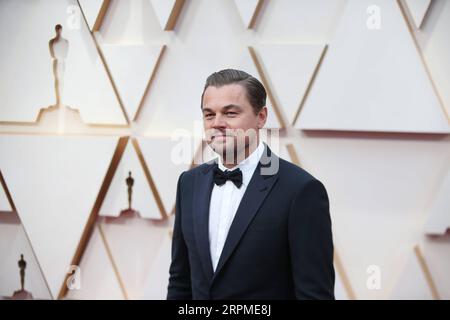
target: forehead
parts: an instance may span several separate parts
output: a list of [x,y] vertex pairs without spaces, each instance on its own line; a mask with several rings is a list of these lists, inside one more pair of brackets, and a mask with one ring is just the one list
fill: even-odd
[[236,84],[230,84],[219,87],[209,86],[205,91],[203,98],[203,108],[220,108],[231,104],[238,105],[244,107],[246,106],[251,107],[247,98],[246,93],[246,89],[242,85]]

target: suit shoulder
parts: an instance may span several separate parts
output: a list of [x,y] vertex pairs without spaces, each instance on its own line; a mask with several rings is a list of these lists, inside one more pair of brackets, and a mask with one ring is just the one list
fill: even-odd
[[183,180],[192,178],[197,172],[201,172],[207,169],[212,165],[213,161],[209,161],[192,168],[185,171],[181,174],[179,179],[181,180],[181,176]]
[[295,183],[297,185],[300,183],[308,184],[310,181],[319,180],[316,178],[312,174],[301,167],[293,163],[279,157],[280,175],[283,179],[289,182]]
[[280,167],[279,180],[281,188],[290,194],[295,194],[297,195],[301,193],[304,194],[311,194],[312,191],[315,194],[322,194],[328,197],[326,188],[324,184],[310,173],[304,169],[286,160],[280,158]]

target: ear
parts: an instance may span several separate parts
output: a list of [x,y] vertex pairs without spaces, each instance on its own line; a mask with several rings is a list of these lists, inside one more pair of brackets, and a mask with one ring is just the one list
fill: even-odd
[[258,118],[258,127],[259,129],[263,128],[267,120],[268,110],[268,109],[265,105],[259,112],[257,116]]

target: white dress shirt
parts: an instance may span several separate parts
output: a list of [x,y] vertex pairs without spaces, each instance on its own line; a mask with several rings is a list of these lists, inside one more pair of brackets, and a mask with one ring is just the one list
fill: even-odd
[[235,167],[229,169],[224,166],[220,157],[217,159],[218,167],[223,171],[227,170],[231,171],[239,167],[242,171],[243,183],[240,188],[236,187],[233,182],[229,180],[224,184],[220,186],[214,184],[211,197],[209,212],[209,232],[210,252],[214,271],[215,271],[231,225],[239,205],[249,183],[251,178],[264,151],[264,144],[260,141],[257,148],[245,159]]

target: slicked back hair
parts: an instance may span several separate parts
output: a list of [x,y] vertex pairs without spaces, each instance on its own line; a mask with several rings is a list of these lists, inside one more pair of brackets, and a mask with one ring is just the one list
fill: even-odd
[[254,77],[247,73],[243,71],[234,69],[225,69],[220,71],[212,73],[207,79],[204,88],[201,98],[201,108],[203,105],[203,100],[204,94],[206,90],[209,86],[213,86],[218,88],[225,85],[234,84],[238,84],[244,87],[246,91],[246,95],[248,100],[253,108],[255,114],[256,116],[266,104],[267,93],[264,87],[260,81]]

